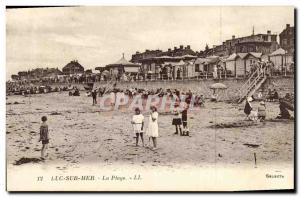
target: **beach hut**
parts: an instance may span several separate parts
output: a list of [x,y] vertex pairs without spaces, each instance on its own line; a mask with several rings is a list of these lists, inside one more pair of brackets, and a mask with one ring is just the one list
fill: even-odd
[[236,53],[234,53],[230,55],[225,61],[226,69],[227,71],[231,71],[231,72],[235,77],[236,75],[235,71],[236,69],[236,60],[238,56]]
[[209,57],[201,58],[197,58],[194,63],[195,72],[202,73],[213,73],[214,69],[215,66],[219,63],[220,59],[220,57],[218,56],[207,56]]
[[232,71],[236,77],[243,76],[245,77],[250,71],[251,67],[251,65],[254,65],[258,63],[261,59],[262,53],[259,53],[252,52],[248,53],[236,53],[232,54],[225,60],[226,64],[226,69]]
[[291,67],[287,66],[293,63],[293,56],[287,53],[284,49],[280,48],[278,49],[269,55],[269,61],[271,61],[274,65],[274,69],[278,71],[283,71],[285,67],[286,68],[289,70],[289,68]]

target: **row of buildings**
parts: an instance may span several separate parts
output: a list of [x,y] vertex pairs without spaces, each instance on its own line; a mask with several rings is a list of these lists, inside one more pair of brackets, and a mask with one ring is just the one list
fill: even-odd
[[151,78],[151,74],[156,77],[162,73],[171,73],[167,78],[186,78],[199,76],[205,74],[211,75],[215,66],[220,67],[228,73],[228,75],[237,77],[242,76],[246,76],[250,69],[251,65],[261,61],[270,62],[274,65],[274,70],[281,72],[288,70],[289,71],[294,62],[294,44],[295,40],[294,31],[294,27],[292,27],[287,23],[285,28],[279,35],[279,44],[277,40],[277,34],[272,33],[269,29],[264,35],[263,33],[255,34],[253,30],[251,35],[243,37],[236,37],[233,35],[231,39],[224,41],[221,45],[217,45],[210,48],[207,45],[203,51],[193,51],[189,45],[170,48],[166,51],[158,50],[146,50],[142,53],[137,51],[132,57],[130,61],[125,60],[123,55],[122,60],[112,65],[108,65],[104,68],[108,69],[111,74],[120,75],[124,73],[130,73],[126,71],[126,67],[136,67],[135,72],[131,72],[133,76],[139,71],[140,75],[147,75],[147,78]]
[[[216,67],[220,68],[226,75],[235,77],[246,76],[251,69],[252,65],[261,61],[268,62],[272,62],[275,70],[281,71],[286,70],[290,70],[294,60],[294,45],[295,41],[294,28],[287,24],[285,28],[279,35],[279,44],[277,41],[277,35],[268,30],[266,34],[255,34],[253,29],[252,35],[236,38],[235,36],[225,41],[221,45],[217,45],[210,48],[207,45],[203,51],[195,51],[191,49],[190,45],[171,48],[165,51],[159,50],[147,50],[133,54],[130,61],[126,60],[123,53],[122,58],[115,63],[109,64],[104,67],[97,67],[94,69],[99,71],[98,75],[104,74],[119,79],[125,75],[129,75],[135,78],[153,78],[162,77],[175,79],[178,78],[189,78],[198,77],[202,75],[211,76],[213,71]],[[45,69],[39,68],[29,71],[24,71],[12,76],[12,79],[19,79],[28,78],[32,79],[43,78],[48,78],[77,75],[84,75],[88,76],[93,74],[91,70],[84,70],[84,68],[78,61],[74,60],[63,67],[61,72],[58,68],[47,68]]]
[[91,73],[91,70],[87,70],[85,71],[84,67],[76,60],[72,60],[74,61],[71,61],[60,70],[57,68],[36,68],[31,70],[25,71],[20,71],[16,76],[15,74],[11,76],[12,80],[31,80],[31,81],[43,79],[50,79],[59,78],[67,76],[87,74]]

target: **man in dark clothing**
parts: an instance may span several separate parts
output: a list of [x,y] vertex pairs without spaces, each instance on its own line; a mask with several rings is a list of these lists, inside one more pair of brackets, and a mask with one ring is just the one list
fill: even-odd
[[279,104],[280,114],[276,117],[279,119],[290,119],[291,117],[291,116],[288,110],[294,111],[294,109],[293,105],[289,102],[282,98],[279,99]]
[[182,113],[182,117],[183,131],[183,136],[189,136],[189,131],[187,123],[187,113],[188,107],[187,107],[180,113]]
[[96,89],[92,91],[93,105],[97,104],[97,93]]

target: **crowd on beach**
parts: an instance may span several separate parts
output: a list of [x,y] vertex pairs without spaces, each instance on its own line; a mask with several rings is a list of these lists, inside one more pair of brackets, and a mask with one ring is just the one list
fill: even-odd
[[[195,93],[189,90],[187,92],[176,89],[170,90],[172,89],[163,90],[162,88],[158,88],[155,90],[149,90],[134,88],[123,90],[115,88],[111,90],[106,90],[102,87],[92,91],[93,105],[97,103],[97,97],[98,95],[102,96],[106,94],[127,94],[130,98],[141,94],[144,99],[151,95],[157,95],[161,96],[165,95],[172,96],[177,99],[174,108],[170,113],[172,116],[172,122],[170,122],[174,127],[174,135],[185,136],[190,136],[190,132],[188,124],[188,112],[190,108],[190,100]],[[294,94],[286,93],[285,97],[279,97],[279,94],[276,89],[269,89],[268,93],[264,96],[258,96],[254,98],[253,96],[247,98],[245,102],[244,112],[247,120],[254,121],[263,122],[266,120],[267,116],[266,102],[278,102],[280,112],[276,118],[279,119],[290,119],[294,118],[290,115],[289,111],[294,111]],[[158,148],[159,126],[159,114],[157,106],[151,104],[147,127],[145,127],[145,117],[143,113],[143,109],[136,107],[131,119],[132,129],[132,136],[134,139],[135,146],[139,146],[141,142],[142,147],[150,148],[151,150],[155,150]],[[45,154],[49,141],[48,125],[46,123],[47,117],[42,116],[42,123],[40,129],[40,141],[42,141],[42,146],[41,155],[42,159],[45,159]],[[200,95],[198,104],[200,107],[204,107],[205,101],[203,95]],[[256,110],[252,105],[252,101],[259,101],[259,105]],[[150,140],[145,144],[145,138]],[[183,107],[180,107],[180,103],[184,103]]]
[[[188,112],[190,109],[190,104],[193,98],[193,106],[198,107],[204,107],[207,99],[208,100],[215,102],[214,95],[208,98],[196,91],[187,90],[183,91],[178,89],[162,89],[164,88],[147,89],[134,87],[123,89],[117,88],[115,83],[110,88],[103,86],[87,91],[86,95],[92,97],[93,101],[93,105],[97,105],[97,97],[102,97],[109,94],[114,98],[118,97],[118,95],[124,95],[132,99],[139,95],[142,99],[146,99],[150,96],[167,97],[175,99],[175,106],[170,113],[172,116],[172,122],[170,122],[174,127],[174,135],[185,136],[190,136],[190,131],[188,125]],[[246,99],[245,103],[244,112],[246,116],[246,119],[253,121],[265,121],[267,116],[266,102],[278,102],[279,104],[280,114],[275,118],[282,119],[291,119],[292,117],[288,111],[294,111],[293,102],[294,104],[294,94],[287,93],[284,97],[280,97],[276,89],[270,90],[264,96],[262,90],[260,90],[256,98],[252,96]],[[152,141],[151,149],[153,150],[157,149],[158,145],[157,139],[159,135],[159,128],[158,124],[159,120],[159,114],[157,106],[152,105],[150,108],[150,114],[148,120],[148,125],[146,129],[144,125],[145,119],[142,108],[134,108],[134,114],[131,119],[132,128],[136,146],[138,146],[141,141],[143,147],[145,146],[144,137],[149,137],[148,147]],[[25,88],[21,86],[15,87],[10,86],[12,92],[21,92],[21,95],[54,92],[65,91],[69,91],[69,96],[80,96],[79,89],[75,86],[54,87],[46,86],[29,86]],[[46,123],[48,117],[42,117],[42,124],[40,128],[40,135],[42,143],[41,157],[44,159],[49,141],[48,126]],[[259,105],[256,110],[252,105],[253,100],[259,101]],[[180,103],[184,103],[184,108],[180,107]],[[112,100],[111,104],[114,105],[116,101]]]
[[104,87],[100,87],[86,93],[87,96],[92,96],[93,100],[93,105],[97,104],[97,97],[102,97],[106,94],[110,94],[112,99],[113,98],[111,102],[114,104],[116,99],[116,97],[120,96],[121,97],[127,96],[129,99],[133,99],[134,97],[139,96],[144,100],[148,99],[149,96],[153,96],[162,97],[166,96],[172,99],[174,98],[183,99],[189,104],[193,98],[193,106],[204,106],[205,100],[205,98],[203,94],[199,94],[198,92],[192,92],[191,90],[185,91],[181,91],[178,89],[168,89],[158,88],[154,89],[134,88],[121,89],[119,88],[107,89]]
[[[257,99],[252,96],[247,98],[245,102],[244,112],[246,115],[246,119],[253,121],[261,121],[261,122],[265,121],[267,115],[266,110],[266,102],[278,102],[279,104],[279,108],[280,112],[276,118],[277,119],[292,119],[294,118],[290,115],[289,111],[294,111],[294,94],[292,93],[288,93],[283,97],[279,97],[279,94],[276,89],[270,90],[272,89],[269,89],[267,95],[263,98],[261,91],[258,94]],[[251,103],[256,100],[256,101],[259,101],[259,106],[256,111],[253,107]]]
[[42,94],[54,92],[68,91],[78,89],[76,86],[69,85],[59,86],[42,85],[24,84],[17,84],[13,83],[6,86],[6,94],[9,95],[23,95],[23,96],[31,94]]

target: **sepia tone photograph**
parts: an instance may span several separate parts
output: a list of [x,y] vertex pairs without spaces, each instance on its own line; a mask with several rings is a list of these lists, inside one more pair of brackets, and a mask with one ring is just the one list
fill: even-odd
[[214,191],[266,191],[270,190],[291,191],[295,189],[295,121],[294,117],[295,91],[295,8],[290,6],[142,6],[13,7],[7,6],[5,15],[6,23],[6,191],[147,191],[151,192],[166,191],[195,191],[199,192]]

